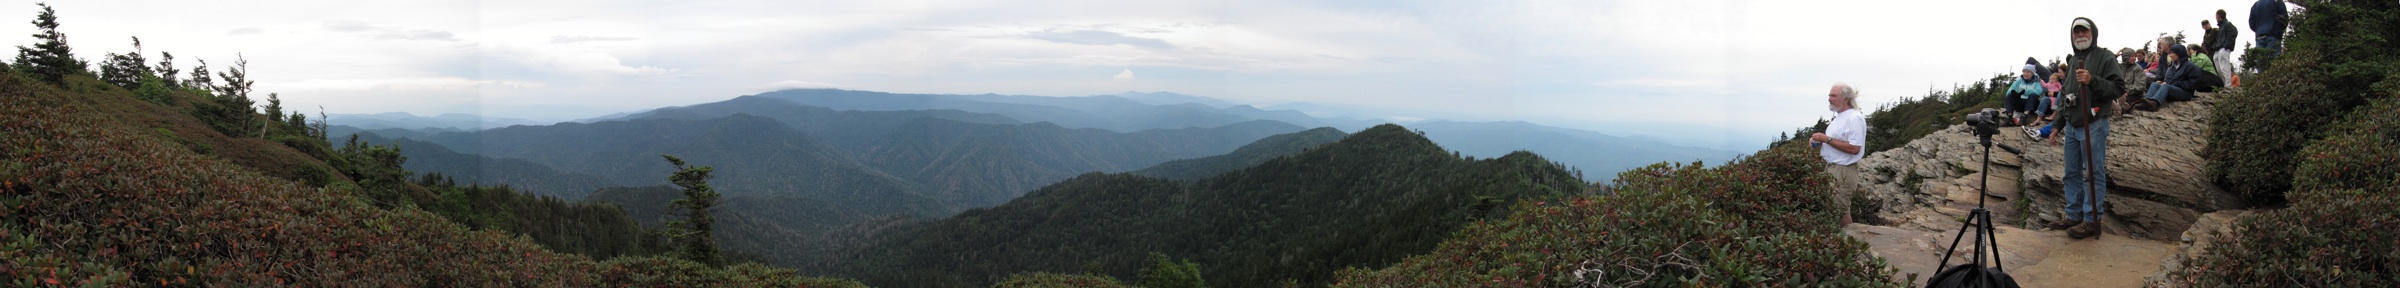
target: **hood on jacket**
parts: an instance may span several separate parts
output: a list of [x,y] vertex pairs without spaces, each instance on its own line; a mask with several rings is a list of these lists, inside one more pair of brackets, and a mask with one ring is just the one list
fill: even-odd
[[2170,52],[2177,57],[2186,61],[2190,60],[2191,56],[2190,52],[2185,45],[2170,45]]
[[2075,29],[2080,28],[2085,29],[2089,29],[2092,34],[2092,38],[2089,43],[2084,43],[2083,47],[2078,47],[2071,39],[2070,44],[2070,49],[2079,53],[2084,49],[2088,49],[2093,47],[2097,47],[2097,38],[2100,33],[2093,21],[2084,17],[2077,17],[2071,23],[2070,34]]

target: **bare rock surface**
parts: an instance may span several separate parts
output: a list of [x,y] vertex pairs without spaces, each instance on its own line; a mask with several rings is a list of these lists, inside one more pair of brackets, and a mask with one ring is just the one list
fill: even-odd
[[[1985,150],[1968,126],[1958,125],[1864,158],[1860,182],[1871,205],[1880,205],[1879,217],[1888,220],[1877,225],[1855,224],[1844,228],[1847,234],[1870,244],[1874,253],[1900,270],[1894,280],[1906,280],[1913,273],[1919,283],[1932,274],[1979,200],[2000,225],[1996,229],[2001,264],[2026,287],[2141,287],[2206,248],[2213,236],[2241,215],[2247,204],[2204,179],[2206,119],[2217,98],[2204,92],[2195,101],[2173,103],[2158,111],[2138,111],[2113,117],[2106,162],[2110,175],[2103,237],[2079,240],[2066,237],[2065,232],[2045,229],[2040,224],[2063,217],[2064,147],[2027,135],[2021,128],[2005,127],[1992,140],[1997,144],[2020,148],[2023,154],[2005,152],[1997,146],[1990,149],[1990,167],[1984,165]],[[1960,242],[1958,257],[1969,255],[1972,242]],[[1952,266],[1966,258],[1953,258]]]

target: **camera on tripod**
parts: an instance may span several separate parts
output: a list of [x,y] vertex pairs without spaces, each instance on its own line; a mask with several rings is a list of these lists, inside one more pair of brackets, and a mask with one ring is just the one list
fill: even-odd
[[1998,128],[2003,124],[2009,123],[2012,119],[2007,116],[2002,110],[1995,108],[1984,108],[1979,111],[1966,115],[1967,124],[1974,127],[1974,134],[1988,142],[1989,138],[1993,135],[1998,133]]

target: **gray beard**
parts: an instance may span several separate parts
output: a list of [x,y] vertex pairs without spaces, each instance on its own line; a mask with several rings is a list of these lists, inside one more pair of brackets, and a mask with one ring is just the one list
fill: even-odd
[[2092,40],[2088,39],[2078,39],[2073,41],[2073,45],[2077,50],[2088,49],[2092,47]]

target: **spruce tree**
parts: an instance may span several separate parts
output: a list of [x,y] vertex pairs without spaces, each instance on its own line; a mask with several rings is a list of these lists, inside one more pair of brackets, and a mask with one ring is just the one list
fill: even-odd
[[215,108],[210,108],[205,118],[221,132],[227,135],[240,137],[252,135],[253,129],[258,129],[255,115],[257,111],[253,100],[247,97],[255,81],[246,78],[246,60],[237,55],[237,63],[227,71],[218,73],[219,78],[224,80],[225,84],[210,87],[216,94],[212,97]]
[[57,30],[59,24],[56,19],[54,10],[45,3],[37,3],[42,9],[32,23],[41,31],[31,35],[40,41],[32,47],[18,46],[19,53],[15,61],[18,70],[30,73],[37,79],[57,85],[62,85],[66,75],[89,74],[85,62],[74,57],[70,47],[66,43],[66,36]]
[[714,167],[708,166],[689,166],[677,156],[661,155],[678,170],[670,176],[670,181],[681,188],[685,198],[674,200],[673,205],[684,210],[685,219],[672,222],[670,226],[679,229],[669,235],[678,240],[683,256],[690,260],[715,267],[724,265],[722,253],[718,249],[712,233],[713,217],[710,211],[719,201],[719,195],[707,182]]
[[162,58],[153,70],[158,75],[155,75],[167,88],[180,88],[181,86],[178,76],[179,71],[173,65],[174,56],[170,53],[162,51]]
[[201,93],[207,93],[207,90],[214,86],[214,82],[207,66],[207,62],[203,59],[198,59],[198,64],[191,72],[189,76],[189,80],[184,83],[183,87],[187,87],[195,89]]
[[282,106],[280,104],[281,102],[277,93],[270,93],[268,99],[268,103],[265,107],[265,115],[269,116],[270,119],[279,120],[273,122],[282,122],[283,112]]
[[143,79],[153,73],[148,65],[147,60],[143,55],[142,46],[138,37],[132,37],[132,43],[135,51],[125,54],[108,53],[101,67],[102,71],[100,79],[108,83],[130,90],[139,88]]

